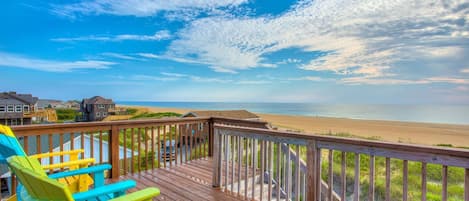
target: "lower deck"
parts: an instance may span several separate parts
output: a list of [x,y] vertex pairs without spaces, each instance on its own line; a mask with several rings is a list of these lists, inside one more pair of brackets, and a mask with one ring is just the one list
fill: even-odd
[[127,175],[120,177],[120,180],[131,179],[137,181],[137,188],[132,190],[134,191],[148,187],[158,187],[161,191],[161,195],[153,199],[156,200],[202,200],[206,201],[213,200],[222,200],[224,201],[239,200],[236,196],[232,196],[218,189],[212,187],[212,158],[204,159],[194,160],[185,164],[164,168],[155,169]]

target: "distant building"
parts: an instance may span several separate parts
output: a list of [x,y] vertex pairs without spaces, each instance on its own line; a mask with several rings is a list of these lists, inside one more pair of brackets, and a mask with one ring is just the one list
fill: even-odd
[[205,111],[191,111],[183,115],[182,117],[217,117],[230,118],[246,120],[260,120],[260,117],[255,114],[250,112],[246,110],[209,110]]
[[39,99],[37,103],[37,109],[39,110],[43,110],[47,108],[57,108],[57,106],[61,105],[63,101],[59,100],[43,99]]
[[32,123],[32,113],[35,112],[37,106],[38,98],[34,97],[30,94],[18,94],[15,92],[4,92],[0,94],[0,124],[9,125],[26,125]]
[[106,99],[100,96],[94,96],[94,97],[87,99],[83,99],[80,105],[80,111],[82,115],[81,121],[100,121],[107,117],[109,114],[109,112],[113,111],[115,107],[115,103],[110,99]]

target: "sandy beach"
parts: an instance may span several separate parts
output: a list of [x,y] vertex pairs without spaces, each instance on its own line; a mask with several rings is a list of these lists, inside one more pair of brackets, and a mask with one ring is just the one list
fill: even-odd
[[[371,137],[375,136],[386,141],[411,143],[431,145],[440,144],[451,144],[454,146],[462,146],[469,147],[469,125],[440,124],[428,123],[402,122],[396,121],[364,120],[341,118],[319,117],[299,116],[268,114],[257,114],[265,121],[269,122],[274,126],[280,129],[299,131],[307,133],[325,134],[326,133],[345,133],[365,137]],[[174,112],[183,114],[191,110],[188,109],[133,106],[126,107],[138,108],[152,112]]]

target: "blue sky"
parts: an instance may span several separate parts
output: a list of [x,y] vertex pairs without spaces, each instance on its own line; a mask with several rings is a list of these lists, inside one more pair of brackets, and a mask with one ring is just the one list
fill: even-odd
[[142,1],[131,0],[41,1],[36,0],[20,1],[11,0],[0,3],[0,71],[2,75],[0,91],[17,91],[21,93],[32,93],[41,98],[74,99],[100,95],[123,101],[214,101],[237,102],[298,102],[331,103],[462,104],[469,102],[469,4],[466,0],[445,1],[435,0],[416,1],[408,0],[337,0],[291,1],[206,0]]

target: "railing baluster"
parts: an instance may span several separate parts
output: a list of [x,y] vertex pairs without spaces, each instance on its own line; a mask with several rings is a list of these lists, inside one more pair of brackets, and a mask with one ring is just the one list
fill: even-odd
[[236,138],[234,136],[230,136],[231,142],[231,146],[230,144],[231,150],[231,194],[234,194],[234,189],[235,165],[235,142]]
[[346,152],[343,152],[342,150],[341,157],[341,196],[340,194],[341,201],[345,201],[346,199]]
[[137,128],[137,148],[138,152],[137,163],[137,167],[139,174],[141,171],[141,151],[142,153],[141,148],[141,128]]
[[172,126],[170,125],[168,125],[169,129],[169,159],[170,163],[169,161],[169,166],[172,167],[172,162],[173,156],[172,158],[173,153],[173,149],[172,136]]
[[102,132],[100,129],[99,134],[99,150],[100,154],[99,155],[100,157],[99,161],[101,165],[103,162],[103,139]]
[[74,142],[75,134],[76,133],[72,132],[69,134],[70,138],[70,150],[74,150],[75,149]]
[[322,160],[322,156],[321,152],[322,152],[320,148],[317,148],[316,155],[316,160],[317,162],[315,163],[317,167],[316,168],[316,186],[317,190],[316,188],[317,195],[316,193],[317,200],[321,200],[322,198],[322,180],[321,176],[322,170],[322,164],[321,166]]
[[[61,133],[59,135],[59,144],[61,153],[63,150],[64,152],[64,137],[63,135],[65,134]],[[60,157],[60,162],[62,163],[64,162],[64,158],[62,154]],[[63,170],[63,168],[60,169]]]
[[230,153],[229,148],[229,135],[224,135],[224,152],[225,156],[224,159],[225,165],[224,172],[225,170],[224,181],[224,189],[226,193],[228,190],[228,169],[229,153]]
[[[48,136],[48,152],[51,153],[53,152],[53,138],[52,136],[54,135],[50,134]],[[49,157],[49,165],[53,164],[53,157],[51,157],[53,156]],[[51,171],[48,173],[52,173],[52,169],[48,170]]]
[[375,189],[375,157],[374,155],[370,155],[370,159],[369,164],[370,162],[369,169],[369,196],[368,200],[370,201],[374,201]]
[[[85,150],[84,145],[85,142],[84,137],[84,132],[81,132],[80,135],[80,148],[84,150]],[[85,152],[83,152],[82,151],[81,156],[82,159],[85,158]]]
[[407,201],[408,197],[408,162],[409,161],[405,160],[403,162],[403,201]]
[[[193,142],[194,135],[193,130],[193,124],[190,124],[189,127],[189,135],[188,133],[189,137],[189,161],[192,160]],[[226,135],[225,138],[227,137]]]
[[260,195],[260,200],[264,200],[263,199],[264,194],[262,189],[264,189],[264,185],[265,177],[264,179],[265,166],[266,162],[265,164],[266,157],[265,159],[265,153],[266,147],[265,149],[266,143],[266,141],[262,141],[260,140],[260,173],[261,171],[260,180],[260,190],[261,188]]
[[257,170],[257,141],[254,137],[252,140],[252,196],[251,196],[254,201],[255,199],[255,189],[256,183],[255,185],[255,180],[257,173],[256,168]]
[[244,191],[244,199],[247,200],[248,198],[248,173],[249,155],[249,138],[245,138],[244,146],[245,158],[244,156],[245,162],[245,169],[244,182],[245,186]]
[[123,161],[123,169],[124,175],[126,175],[128,171],[127,166],[127,129],[123,129],[123,149],[124,147],[123,156],[124,156]]
[[[28,136],[24,136],[23,139],[23,148],[25,152],[25,153],[29,155],[29,145]],[[1,199],[1,194],[0,197]],[[1,188],[1,184],[0,186]]]
[[[151,167],[153,171],[155,167],[154,168],[156,157],[157,157],[155,149],[155,134],[154,129],[156,128],[152,126],[151,128],[150,126],[151,132],[151,155],[152,153],[151,160]],[[177,163],[177,160],[176,161]]]
[[[273,170],[273,145],[272,141],[268,141],[268,167],[269,175],[268,180],[269,178],[268,187],[268,199],[269,201],[272,200],[272,188]],[[263,172],[260,174],[264,174]],[[263,179],[262,182],[264,182]],[[263,191],[263,189],[260,190]]]
[[183,142],[185,146],[185,142],[183,140],[183,130],[182,125],[179,124],[178,126],[179,130],[178,128],[179,137],[179,141],[180,157],[180,164],[183,164],[183,149],[182,151],[183,147],[185,149],[183,145]]
[[89,144],[90,142],[90,157],[93,158],[94,158],[94,136],[92,132],[88,133],[88,134],[90,137]]
[[423,162],[421,164],[422,167],[421,172],[421,191],[422,191],[421,195],[421,199],[422,201],[426,201],[427,187],[427,163]]
[[237,137],[238,141],[237,145],[238,151],[238,157],[237,155],[238,163],[238,167],[237,184],[237,196],[240,196],[241,190],[240,191],[241,185],[241,173],[242,155],[242,137],[239,136]]
[[469,169],[465,169],[465,178],[464,182],[465,182],[464,187],[465,191],[464,189],[464,195],[465,201],[469,201]]
[[290,144],[287,144],[286,151],[286,177],[285,175],[286,182],[285,180],[286,188],[285,187],[286,195],[286,200],[290,200],[291,198],[291,175],[292,177],[291,170],[291,157],[290,148]]
[[149,161],[148,158],[149,160],[148,145],[148,127],[145,127],[144,129],[145,135],[144,135],[145,151],[145,156],[144,160],[145,166],[145,170],[148,169],[149,165],[149,163],[148,165]]
[[360,199],[360,157],[359,153],[355,153],[355,170],[354,187],[354,193],[353,200],[355,201],[359,201]]
[[328,157],[329,166],[328,173],[328,200],[333,200],[333,150],[329,150]]
[[[160,168],[161,164],[161,162],[163,154],[161,152],[161,126],[157,126],[157,149],[158,155],[157,153],[158,161],[158,168]],[[163,161],[164,163],[164,158]]]
[[282,155],[281,148],[281,143],[276,143],[277,147],[277,153],[276,157],[277,159],[276,164],[277,168],[276,177],[276,195],[277,201],[280,201],[281,185],[280,187],[281,181],[281,159]]
[[134,128],[131,128],[130,138],[131,142],[130,141],[131,155],[131,159],[130,163],[131,173],[133,174],[135,172],[134,163],[134,154],[135,156],[134,149]]
[[447,201],[448,190],[447,186],[448,188],[448,166],[444,165],[443,164],[442,171],[442,201]]
[[299,175],[300,177],[300,150],[299,145],[296,145],[295,148],[295,153],[296,157],[295,164],[295,172],[294,179],[295,177],[294,186],[295,196],[295,200],[298,201],[300,200],[299,187],[300,181]]
[[167,154],[168,154],[167,151],[166,134],[166,125],[162,125],[162,129],[163,141],[163,146],[162,151],[163,151],[161,159],[162,157],[163,161],[163,167],[166,168],[167,158],[168,157]]
[[385,195],[385,201],[391,201],[390,192],[391,173],[391,167],[390,158],[388,157],[386,157],[386,174]]

